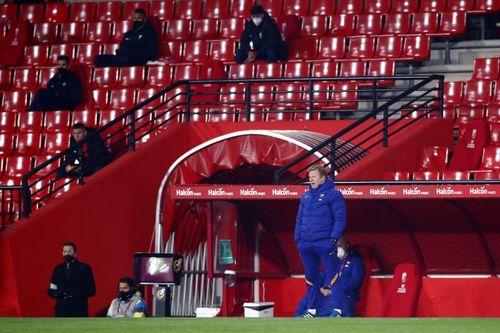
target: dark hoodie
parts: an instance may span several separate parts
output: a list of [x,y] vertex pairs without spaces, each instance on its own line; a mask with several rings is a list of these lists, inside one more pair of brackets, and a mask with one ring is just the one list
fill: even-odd
[[[259,52],[270,49],[285,49],[286,47],[282,39],[281,34],[275,21],[266,13],[264,13],[261,23],[257,27],[251,19],[246,22],[244,31],[240,40],[240,49],[247,52],[252,50]],[[253,50],[250,46],[250,42],[253,42]]]
[[143,25],[134,28],[126,33],[117,51],[116,50],[117,55],[122,55],[128,57],[133,65],[142,65],[147,63],[147,61],[155,59],[157,57],[159,44],[157,35],[153,25],[147,20]]

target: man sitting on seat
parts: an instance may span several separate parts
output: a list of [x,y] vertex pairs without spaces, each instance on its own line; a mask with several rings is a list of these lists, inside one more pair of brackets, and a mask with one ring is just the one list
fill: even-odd
[[67,110],[72,110],[81,103],[82,94],[81,93],[81,85],[79,80],[75,74],[69,69],[69,64],[70,60],[68,56],[62,55],[57,57],[57,72],[48,82],[46,87],[38,90],[32,102],[29,111],[44,111]]
[[118,297],[112,300],[107,313],[107,317],[117,318],[124,317],[145,317],[147,313],[147,304],[141,296],[140,292],[136,290],[135,284],[133,279],[129,277],[123,277],[119,280],[118,291]]
[[158,54],[159,43],[157,34],[152,24],[147,20],[146,13],[141,7],[134,10],[133,23],[133,29],[129,31],[125,34],[115,55],[110,54],[98,55],[94,58],[94,63],[97,67],[120,66],[134,66],[146,64],[149,60],[153,60]]

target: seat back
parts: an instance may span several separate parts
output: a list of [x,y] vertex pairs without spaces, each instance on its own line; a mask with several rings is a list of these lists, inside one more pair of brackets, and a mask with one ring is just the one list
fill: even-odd
[[389,292],[384,313],[384,317],[414,317],[416,313],[417,305],[421,287],[421,275],[419,267],[414,263],[403,263],[396,266]]

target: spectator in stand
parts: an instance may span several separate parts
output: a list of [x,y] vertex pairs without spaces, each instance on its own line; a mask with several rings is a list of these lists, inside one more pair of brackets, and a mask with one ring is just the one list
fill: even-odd
[[54,268],[48,292],[49,296],[57,300],[55,308],[55,317],[88,317],[88,309],[87,300],[96,294],[96,289],[93,275],[91,267],[87,264],[81,262],[76,259],[77,252],[75,243],[71,242],[63,243],[63,249],[62,254],[65,261]]
[[29,111],[44,111],[67,110],[74,110],[81,102],[82,97],[81,90],[81,84],[74,72],[69,69],[69,64],[70,60],[68,56],[62,55],[57,57],[57,72],[48,82],[46,87],[38,90],[32,102]]
[[93,127],[87,127],[81,123],[76,123],[73,127],[69,150],[67,151],[63,165],[58,170],[57,174],[58,178],[69,177],[89,176],[106,165],[111,161],[111,155],[106,146],[103,140]]
[[159,43],[157,34],[153,25],[150,21],[147,20],[146,13],[141,7],[134,10],[133,23],[133,28],[125,34],[115,55],[110,54],[98,55],[95,57],[94,62],[95,66],[99,67],[116,66],[129,66],[144,65],[150,60],[154,60],[158,54]]
[[300,204],[297,216],[294,236],[301,258],[304,267],[308,299],[307,304],[307,310],[302,317],[316,317],[316,305],[315,284],[318,279],[320,271],[320,265],[322,262],[325,272],[325,279],[321,288],[330,289],[335,281],[334,278],[339,269],[338,259],[336,255],[338,238],[342,235],[346,225],[346,209],[342,193],[335,188],[334,181],[328,176],[324,166],[314,166],[309,171],[310,188],[300,197]]
[[282,39],[279,29],[276,23],[263,8],[262,6],[256,5],[250,9],[251,19],[245,23],[245,27],[240,40],[240,47],[236,53],[236,63],[250,63],[260,59],[264,59],[271,63],[277,62],[279,60],[288,60],[288,51],[285,44]]
[[147,313],[147,304],[141,296],[141,293],[137,290],[133,279],[129,277],[123,277],[119,280],[118,291],[118,297],[112,300],[107,313],[107,317],[117,318],[124,317],[145,317]]

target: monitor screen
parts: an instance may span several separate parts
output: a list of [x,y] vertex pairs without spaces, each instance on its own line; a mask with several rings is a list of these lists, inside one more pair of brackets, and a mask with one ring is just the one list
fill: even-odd
[[174,254],[164,253],[134,253],[134,271],[135,279],[141,284],[180,284],[180,273],[182,269],[182,257]]

